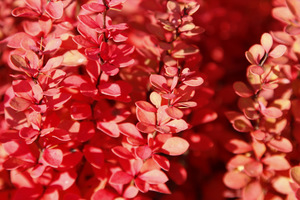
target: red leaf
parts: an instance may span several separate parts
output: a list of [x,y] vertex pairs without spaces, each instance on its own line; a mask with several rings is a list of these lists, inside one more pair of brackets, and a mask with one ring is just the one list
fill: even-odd
[[170,169],[168,173],[169,176],[171,180],[173,180],[177,185],[181,185],[184,184],[187,179],[187,172],[185,168],[182,164],[176,162],[172,162],[171,165]]
[[261,43],[266,52],[269,52],[273,44],[273,40],[272,36],[268,33],[264,33],[261,37]]
[[11,98],[10,104],[9,102],[10,107],[17,111],[25,111],[32,103],[32,102],[22,98],[18,97],[15,96],[12,100]]
[[285,45],[279,45],[275,47],[269,54],[270,56],[274,58],[278,58],[280,57],[286,52],[287,48]]
[[[148,112],[143,110],[138,107],[136,109],[136,113],[137,119],[141,122],[145,124],[154,125],[156,124],[156,114],[153,112]],[[137,128],[139,128],[138,126]]]
[[118,128],[118,125],[114,122],[113,121],[107,122],[103,122],[99,121],[98,123],[97,121],[97,128],[102,131],[108,135],[112,137],[116,137],[115,138],[120,136],[120,132]]
[[289,163],[285,158],[285,157],[278,155],[274,155],[272,156],[266,157],[263,159],[263,163],[267,165],[268,165],[269,170],[277,170],[281,171],[282,170],[286,170],[290,168],[290,164]]
[[183,113],[180,109],[177,108],[172,106],[172,107],[165,108],[167,109],[165,110],[167,114],[171,117],[175,119],[180,119],[182,118],[184,114]]
[[245,200],[254,200],[263,199],[264,195],[263,194],[263,189],[260,183],[258,182],[260,181],[254,181],[250,183],[243,189],[243,194],[242,192],[243,198]]
[[168,178],[162,171],[158,170],[154,169],[156,170],[152,170],[144,173],[140,175],[139,176],[140,179],[145,181],[146,182],[150,184],[157,184],[164,183],[168,181]]
[[62,44],[62,40],[60,39],[53,39],[49,41],[46,45],[44,49],[44,53],[46,54],[51,53],[58,49],[61,45]]
[[170,164],[169,160],[165,157],[157,154],[153,154],[152,157],[153,160],[163,169],[167,171],[170,169]]
[[202,77],[198,76],[193,76],[195,77],[188,78],[183,81],[183,83],[189,86],[196,87],[202,85],[204,81]]
[[246,97],[244,98],[250,97],[254,95],[252,90],[251,90],[247,87],[245,83],[238,81],[239,82],[235,82],[233,85],[233,89],[234,88],[236,94],[242,97]]
[[280,139],[276,139],[274,138],[270,141],[269,142],[267,145],[272,148],[282,152],[287,153],[291,152],[293,149],[293,147],[291,143],[288,139],[281,137]]
[[136,127],[136,126],[131,123],[121,123],[123,124],[118,124],[118,129],[119,127],[120,132],[128,137],[130,137],[138,139],[143,139],[142,135],[141,134]]
[[152,149],[151,149],[147,146],[140,146],[135,149],[135,153],[140,159],[144,160],[148,159],[151,155],[152,153]]
[[171,137],[164,143],[161,149],[163,150],[161,151],[169,155],[173,156],[177,156],[183,154],[186,150],[187,152],[188,146],[189,148],[189,143],[185,140],[181,138],[177,137]]
[[153,125],[147,124],[142,122],[138,122],[136,125],[136,128],[140,131],[144,133],[152,133],[154,132],[156,127]]
[[267,108],[262,110],[261,112],[265,117],[274,118],[278,118],[282,116],[283,114],[281,110],[275,107],[269,107]]
[[249,68],[250,72],[257,75],[262,75],[264,73],[264,69],[260,66],[256,65],[251,65]]
[[223,179],[224,184],[228,187],[232,189],[240,189],[246,186],[251,180],[251,178],[244,173],[243,172],[235,171],[231,171],[226,173]]
[[85,4],[81,6],[82,8],[83,9],[88,11],[100,13],[104,11],[106,8],[104,5],[97,3],[88,3],[86,4]]
[[257,161],[252,161],[254,162],[250,162],[245,165],[244,168],[246,174],[251,177],[257,177],[261,175],[263,171],[263,164],[261,162]]
[[89,104],[85,103],[82,103],[76,102],[72,104],[70,112],[72,119],[77,120],[83,120],[89,118],[92,114],[91,108]]
[[110,178],[109,182],[112,184],[121,184],[123,185],[129,183],[134,177],[122,171],[116,171],[118,172],[113,173],[111,177]]
[[55,168],[59,166],[62,163],[63,155],[62,151],[59,149],[45,149],[42,156],[45,162],[50,166]]
[[157,110],[153,105],[148,102],[144,101],[138,101],[134,103],[136,104],[135,105],[139,108],[145,111],[152,112],[156,112]]
[[139,191],[135,186],[131,185],[130,185],[124,190],[123,197],[126,198],[130,199],[136,197],[136,195],[137,195]]
[[104,156],[103,152],[100,148],[89,145],[85,145],[84,149],[83,150],[84,155],[88,162],[94,167],[99,169],[103,166],[104,162]]
[[100,84],[99,89],[101,93],[106,95],[116,97],[121,95],[121,88],[119,84],[115,83],[102,83],[104,84]]
[[15,17],[36,17],[40,15],[36,12],[26,7],[17,7],[19,8],[15,8],[12,12],[12,15]]
[[95,29],[99,27],[97,23],[90,17],[87,15],[79,15],[78,17],[79,21],[90,28]]
[[112,148],[112,152],[119,157],[125,159],[134,159],[134,158],[131,152],[127,149],[121,146],[116,146]]
[[91,200],[97,200],[101,199],[110,200],[114,200],[117,196],[117,195],[113,193],[106,189],[101,189],[99,190],[92,194],[94,195],[91,196]]
[[63,8],[64,6],[62,1],[58,1],[54,2],[50,1],[51,2],[48,2],[46,7],[45,10],[46,12],[51,18],[56,19],[60,19],[63,15]]
[[57,177],[54,177],[50,185],[50,186],[54,186],[59,188],[59,190],[64,190],[64,191],[71,187],[74,183],[77,177],[77,173],[76,173],[75,169],[70,169],[67,171],[59,173]]
[[170,92],[170,90],[167,84],[167,81],[165,77],[161,75],[153,74],[151,74],[149,79],[151,84],[158,89],[163,91],[166,92]]
[[39,134],[39,131],[35,130],[31,128],[25,127],[24,127],[20,130],[19,134],[21,138],[25,139],[27,144],[31,144],[36,139]]
[[232,139],[227,143],[225,144],[225,148],[229,151],[235,154],[239,154],[248,152],[252,150],[252,146],[242,140],[236,139]]

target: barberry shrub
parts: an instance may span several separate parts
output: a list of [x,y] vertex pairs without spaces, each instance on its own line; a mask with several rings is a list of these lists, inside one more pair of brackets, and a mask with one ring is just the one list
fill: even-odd
[[0,0],[0,199],[51,199],[55,200],[84,199],[100,200],[131,199],[196,200],[247,199],[300,199],[299,133],[300,123],[299,77],[300,7],[299,0],[256,0],[250,1],[230,0],[151,0]]
[[[152,10],[150,5],[136,4],[122,0],[76,1],[71,0],[59,1],[34,0],[14,1],[6,0],[1,2],[7,12],[2,14],[9,19],[2,22],[13,27],[10,31],[4,27],[1,31],[2,64],[7,67],[4,72],[10,77],[5,84],[5,90],[1,90],[2,101],[1,106],[1,172],[3,176],[1,199],[117,199],[147,199],[154,195],[148,191],[170,194],[169,183],[182,184],[186,178],[186,172],[181,161],[189,147],[188,136],[184,140],[183,133],[187,130],[191,131],[193,127],[189,120],[194,108],[203,107],[202,99],[198,99],[196,94],[204,90],[204,80],[198,69],[200,56],[198,47],[191,43],[203,30],[193,23],[193,15],[199,8],[197,1],[167,1],[155,2],[157,7]],[[137,10],[145,9],[143,13],[137,12],[140,18],[136,24],[127,22]],[[135,7],[130,9],[132,3]]]

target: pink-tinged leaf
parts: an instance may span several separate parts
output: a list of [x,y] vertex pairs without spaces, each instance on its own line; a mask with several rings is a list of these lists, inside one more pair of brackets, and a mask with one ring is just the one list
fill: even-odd
[[287,195],[291,193],[294,193],[294,191],[292,187],[291,182],[289,177],[282,176],[278,176],[272,180],[272,185],[275,190],[280,193],[283,194]]
[[117,146],[112,148],[112,152],[119,157],[125,159],[134,159],[134,158],[131,152],[127,149],[121,146]]
[[182,111],[179,109],[175,107],[169,107],[165,110],[168,115],[172,118],[177,119],[181,119],[183,116],[184,115]]
[[63,155],[62,151],[59,149],[45,149],[42,156],[45,162],[50,166],[56,168],[62,163]]
[[[38,21],[26,21],[23,23],[23,27],[26,33],[32,36],[36,36],[41,33],[42,30],[40,25]],[[28,42],[29,44],[33,42],[31,41],[24,41],[24,39],[22,42],[22,46],[29,46],[24,43]],[[34,41],[33,48],[37,47],[36,46],[35,42]]]
[[137,195],[139,191],[135,186],[131,185],[130,185],[124,190],[123,195],[123,197],[126,198],[130,199],[136,197],[136,195]]
[[106,7],[104,5],[97,3],[89,3],[85,4],[81,6],[82,8],[83,9],[88,11],[100,13],[104,11],[105,11]]
[[243,199],[244,200],[254,200],[263,199],[264,195],[263,197],[263,190],[261,184],[260,185],[259,181],[254,181],[250,183],[243,189],[242,193]]
[[185,130],[189,128],[189,126],[186,122],[186,121],[182,119],[176,120],[178,119],[173,119],[175,120],[172,120],[166,124],[164,125],[170,128],[170,132],[173,133],[177,133]]
[[285,45],[279,45],[275,47],[269,54],[270,56],[274,58],[278,58],[280,57],[286,52],[287,48]]
[[264,73],[264,69],[260,66],[256,65],[251,65],[249,68],[250,72],[257,75],[262,75]]
[[166,105],[164,105],[162,106],[157,109],[157,124],[160,125],[160,126],[165,124],[170,121],[171,117],[167,114],[166,109],[169,107]]
[[121,89],[119,84],[115,83],[102,83],[104,84],[100,84],[99,89],[101,93],[109,96],[117,97],[121,95]]
[[[136,113],[137,119],[141,122],[145,124],[154,125],[156,124],[156,114],[153,112],[148,112],[143,110],[138,107],[136,109]],[[137,128],[139,129],[138,126]]]
[[93,193],[92,197],[91,195],[91,200],[97,200],[101,199],[110,200],[114,200],[117,196],[117,195],[113,193],[106,189],[101,189]]
[[77,120],[83,120],[89,118],[91,115],[92,114],[91,107],[89,104],[76,102],[71,105],[70,113],[72,118],[72,119]]
[[161,105],[162,99],[161,95],[154,91],[150,94],[150,100],[152,104],[156,106],[156,108],[160,107]]
[[159,184],[153,185],[154,184],[150,185],[150,189],[149,190],[165,194],[171,194],[171,192],[166,184]]
[[142,122],[138,122],[136,125],[136,128],[140,131],[144,133],[153,133],[155,130],[155,126],[153,125],[147,124]]
[[103,122],[99,121],[98,123],[97,121],[97,128],[105,133],[110,136],[115,138],[120,136],[120,132],[118,128],[118,125],[114,122],[113,121],[107,122]]
[[140,179],[150,184],[158,184],[167,182],[169,180],[167,176],[162,171],[154,169],[154,170],[149,171],[144,173],[140,175],[139,176]]
[[56,56],[58,57],[53,57],[48,60],[46,64],[41,70],[40,72],[46,72],[50,70],[51,69],[53,69],[58,67],[62,64],[63,60],[63,56]]
[[286,153],[288,153],[292,151],[293,149],[293,147],[291,143],[287,138],[281,137],[280,139],[276,139],[274,138],[270,140],[267,144],[269,147],[281,152]]
[[63,8],[64,6],[62,1],[58,1],[54,2],[50,1],[52,2],[48,2],[46,7],[45,10],[48,15],[52,18],[55,19],[60,19],[63,15]]
[[295,182],[299,185],[300,185],[300,166],[296,166],[290,169],[290,176],[293,180]]
[[119,127],[120,132],[128,137],[130,137],[138,139],[143,139],[142,135],[141,134],[136,127],[136,126],[131,123],[121,123],[123,124],[118,124],[118,129]]
[[79,15],[78,17],[79,21],[90,28],[94,29],[99,28],[98,24],[90,17],[87,15]]
[[245,98],[253,96],[254,94],[252,90],[247,87],[245,83],[238,81],[239,82],[235,82],[233,85],[233,87],[235,91],[235,93],[241,97],[244,97]]
[[77,177],[77,173],[76,173],[75,169],[70,169],[67,171],[59,173],[56,177],[54,177],[50,185],[51,186],[53,186],[59,188],[59,189],[64,191],[71,187],[74,183]]
[[91,41],[86,39],[81,35],[76,35],[78,36],[75,36],[72,38],[74,42],[78,44],[79,45],[80,45],[85,48],[89,48],[96,47],[96,44]]
[[185,140],[179,137],[171,137],[165,142],[161,148],[163,153],[165,153],[172,156],[177,156],[182,154],[186,152],[189,146],[189,143]]
[[170,168],[170,164],[169,160],[165,157],[157,154],[153,154],[152,157],[152,158],[160,167],[166,171],[168,171]]
[[300,4],[299,0],[286,0],[287,5],[290,11],[299,19],[300,17],[300,12],[299,7],[300,9]]
[[232,189],[236,189],[234,190],[240,189],[246,186],[251,180],[251,178],[249,176],[242,172],[236,171],[229,171],[231,172],[227,172],[223,178],[223,181],[226,186]]
[[41,199],[46,200],[55,200],[59,199],[59,190],[57,188],[53,187],[50,187],[46,189],[45,190],[41,198]]
[[19,8],[15,8],[12,12],[12,15],[15,17],[38,17],[39,15],[38,13],[34,11],[27,7],[17,7]]
[[10,107],[17,111],[25,111],[32,103],[32,102],[22,98],[18,97],[15,96],[12,100],[11,98],[10,104],[9,102]]
[[128,173],[122,171],[118,171],[114,173],[113,173],[111,177],[110,178],[109,183],[112,184],[119,184],[123,185],[128,183],[134,178],[133,176],[128,174]]
[[139,108],[145,111],[152,112],[156,112],[157,110],[151,103],[144,101],[139,101],[135,102],[135,105]]
[[268,165],[269,170],[275,170],[277,171],[286,170],[290,168],[290,164],[289,163],[285,158],[285,157],[278,155],[274,155],[272,156],[266,157],[263,159],[263,163],[267,165]]
[[265,117],[274,118],[278,118],[282,116],[283,114],[281,110],[275,107],[269,107],[267,108],[262,110],[261,112]]
[[84,155],[88,162],[94,167],[98,169],[99,169],[103,166],[104,162],[104,156],[103,152],[100,148],[89,145],[85,145],[84,149],[83,150]]
[[16,189],[15,194],[14,192],[13,199],[16,200],[23,200],[25,196],[28,199],[39,199],[39,198],[43,192],[44,192],[42,187],[41,186],[41,185],[37,186],[31,188],[23,187]]
[[46,167],[48,166],[46,165],[45,165],[38,163],[40,164],[38,164],[32,168],[31,173],[30,171],[30,176],[33,178],[37,178],[41,177],[44,172]]
[[72,96],[70,94],[66,93],[60,93],[58,94],[57,94],[51,98],[48,99],[50,99],[48,103],[49,108],[54,108],[56,109],[62,107]]
[[239,154],[248,152],[252,150],[252,146],[242,140],[236,139],[231,139],[230,141],[225,144],[225,148],[229,151],[235,154]]
[[151,74],[149,79],[151,84],[158,89],[164,92],[170,92],[170,90],[167,84],[167,81],[165,77],[161,75],[153,74]]
[[202,85],[204,81],[202,77],[198,76],[193,76],[195,77],[188,78],[183,81],[183,83],[189,86],[196,87]]
[[253,58],[255,62],[253,63],[250,64],[260,64],[260,63],[263,58],[265,54],[265,50],[264,49],[261,45],[257,44],[253,45],[252,47],[250,47],[249,51],[253,57]]
[[24,127],[20,130],[19,135],[20,137],[24,139],[25,139],[27,144],[31,144],[36,139],[39,134],[39,131],[36,130],[28,127]]
[[136,156],[143,160],[145,160],[149,158],[152,154],[152,149],[147,146],[140,146],[136,148],[135,151]]
[[49,41],[46,45],[44,50],[44,54],[46,54],[51,53],[55,51],[61,46],[62,42],[62,40],[60,39],[53,39]]
[[267,53],[269,52],[273,44],[273,40],[272,36],[268,33],[264,33],[261,37],[261,43],[263,47]]
[[265,139],[266,135],[266,133],[260,130],[256,130],[251,132],[251,136],[255,138],[257,140],[261,140]]
[[244,170],[247,175],[251,177],[257,177],[261,175],[263,171],[263,164],[260,162],[258,161],[248,162],[244,167]]
[[28,6],[34,10],[41,12],[42,6],[41,1],[33,0],[25,0],[25,2]]
[[263,156],[266,151],[266,145],[262,142],[254,140],[253,141],[252,145],[253,149],[253,150],[257,158],[259,159]]

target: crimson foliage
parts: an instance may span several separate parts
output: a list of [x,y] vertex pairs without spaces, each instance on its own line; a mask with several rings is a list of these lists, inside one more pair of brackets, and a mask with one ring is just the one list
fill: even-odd
[[300,35],[300,0],[249,1],[227,0],[200,1],[194,0],[92,0],[86,1],[64,0],[1,0],[0,7],[1,88],[0,121],[0,199],[75,199],[137,199],[222,199],[226,198],[257,199],[300,199],[299,137],[300,117],[299,83]]

